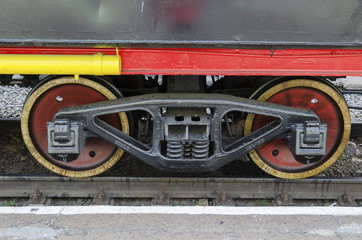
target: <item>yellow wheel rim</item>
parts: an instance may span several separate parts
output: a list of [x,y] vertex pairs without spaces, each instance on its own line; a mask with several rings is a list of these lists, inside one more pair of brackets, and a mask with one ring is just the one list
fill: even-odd
[[[24,106],[21,118],[21,130],[24,141],[29,151],[36,160],[42,165],[53,172],[64,176],[81,178],[94,176],[100,174],[109,169],[121,158],[124,153],[123,149],[117,149],[111,157],[103,164],[92,169],[81,171],[68,170],[58,166],[48,161],[37,149],[33,142],[29,128],[29,119],[36,101],[41,97],[49,90],[57,87],[69,84],[83,86],[93,89],[103,95],[106,99],[111,100],[116,99],[116,96],[109,90],[102,85],[94,81],[83,78],[76,79],[73,77],[62,77],[60,78],[51,80],[45,83],[35,90],[28,98]],[[124,133],[129,134],[129,125],[127,115],[123,112],[118,114],[121,125],[121,129]]]
[[[333,101],[334,107],[337,107],[340,113],[341,117],[340,121],[344,131],[343,132],[338,145],[328,159],[323,159],[321,163],[316,164],[315,168],[303,170],[297,170],[293,172],[281,170],[261,157],[261,155],[258,149],[249,152],[249,155],[254,162],[263,170],[268,173],[279,178],[292,179],[306,178],[320,173],[334,163],[343,152],[349,139],[351,128],[351,124],[348,106],[342,96],[330,86],[321,82],[302,79],[294,79],[296,80],[291,80],[280,83],[270,88],[260,95],[256,100],[263,101],[269,101],[274,96],[280,92],[297,88],[306,88],[315,90],[324,93]],[[247,135],[252,132],[256,116],[253,114],[248,114],[245,123],[244,134]],[[309,101],[306,98],[305,101]]]

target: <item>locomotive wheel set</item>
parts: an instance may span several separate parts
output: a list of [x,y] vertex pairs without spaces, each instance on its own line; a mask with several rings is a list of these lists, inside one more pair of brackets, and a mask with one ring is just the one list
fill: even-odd
[[[74,77],[62,77],[54,79],[42,81],[30,94],[24,106],[21,123],[23,136],[25,142],[32,155],[44,166],[52,171],[62,175],[78,177],[96,175],[105,171],[112,167],[123,155],[123,150],[117,148],[108,142],[100,138],[89,139],[82,152],[75,161],[70,162],[57,160],[48,154],[47,141],[47,122],[52,120],[56,112],[62,108],[68,106],[84,104],[101,101],[111,100],[121,96],[118,91],[114,90],[114,93],[106,87],[106,82],[103,82],[104,85],[92,80],[81,78],[75,81]],[[124,112],[117,114],[106,116],[104,120],[128,134],[129,130],[128,118]]]
[[[322,0],[320,11],[309,11],[310,0],[306,0],[297,8],[286,0],[278,0],[271,6],[266,0],[261,4],[244,1],[231,1],[223,7],[216,1],[151,1],[98,1],[97,5],[91,1],[83,0],[78,11],[70,0],[55,3],[36,0],[32,3],[20,0],[15,9],[11,2],[3,5],[5,17],[0,25],[0,79],[10,79],[19,74],[34,86],[25,103],[21,118],[21,128],[24,141],[29,151],[40,164],[58,174],[70,177],[91,177],[107,171],[120,159],[130,154],[161,170],[173,172],[201,172],[215,170],[233,161],[251,160],[264,171],[274,176],[289,179],[306,178],[318,174],[334,163],[345,149],[351,132],[351,123],[348,107],[341,93],[333,84],[335,77],[362,76],[362,55],[361,32],[358,23],[362,20],[360,1],[354,0],[344,4]],[[215,9],[228,14],[233,21],[218,19]],[[335,19],[329,14],[343,10],[345,15]],[[15,12],[16,20],[9,22],[7,15]],[[287,21],[284,16],[294,16],[295,21]],[[60,12],[62,21],[57,21]]]
[[[21,120],[22,134],[27,147],[36,160],[50,170],[58,174],[71,177],[87,177],[97,175],[111,168],[124,154],[122,147],[157,168],[174,171],[199,171],[212,170],[246,154],[249,149],[256,146],[248,155],[264,171],[277,177],[294,179],[312,176],[321,172],[333,163],[343,151],[349,138],[350,127],[349,110],[341,94],[327,82],[303,79],[283,80],[271,80],[255,91],[251,97],[263,102],[270,102],[293,108],[285,109],[281,106],[270,106],[252,102],[245,106],[234,103],[225,95],[205,94],[204,99],[191,94],[162,94],[151,96],[147,100],[148,95],[141,95],[140,100],[131,101],[134,97],[123,98],[116,88],[100,78],[69,77],[51,77],[38,84],[29,95],[24,107]],[[153,123],[148,131],[155,132],[159,141],[152,141],[152,148],[134,139],[125,138],[129,133],[129,120],[126,111],[131,106],[131,110],[148,109],[152,116],[149,120]],[[305,143],[313,146],[311,155],[298,155],[295,151],[296,143],[290,143],[301,137],[308,131],[313,131],[326,126],[327,130],[317,132],[317,143]],[[217,139],[221,142],[228,129],[226,121],[245,130],[232,135],[241,135],[231,145],[229,140],[225,147],[218,146]],[[279,114],[280,119],[273,121],[280,110],[296,111],[296,120],[287,117],[289,113]],[[240,111],[238,122],[232,122],[228,117],[229,113],[236,110]],[[64,110],[65,116],[69,113],[69,118],[62,116],[58,122],[56,114],[60,109],[71,106],[77,107]],[[308,115],[307,120],[321,119],[320,122],[305,121],[313,125],[309,127],[302,121],[304,113]],[[99,103],[119,98],[120,102],[109,105]],[[100,111],[99,117],[91,119],[94,125],[83,118],[92,118],[96,111]],[[214,100],[221,103],[223,111],[216,111]],[[255,134],[252,139],[247,136],[261,128],[262,132]],[[260,112],[269,115],[256,114],[254,108],[261,106]],[[97,135],[97,129],[103,126],[105,133]],[[110,125],[95,125],[99,119]],[[295,107],[314,111],[302,113]],[[124,135],[112,130],[109,126],[122,131]],[[314,150],[320,150],[325,147],[323,156]],[[72,113],[78,109],[83,116]],[[156,129],[163,129],[165,135],[160,138],[161,131]],[[99,106],[83,105],[95,102]],[[177,108],[176,115],[170,110]],[[50,144],[54,149],[49,154]],[[309,147],[298,147],[305,151]],[[162,111],[171,112],[169,116]],[[295,127],[299,128],[300,132],[296,132]],[[288,126],[287,121],[294,122]],[[119,134],[118,138],[111,136]],[[169,139],[165,144],[163,139]],[[79,152],[73,152],[76,147]],[[91,111],[86,115],[84,111]],[[77,119],[79,123],[75,129]],[[326,139],[319,137],[326,135]],[[192,120],[187,122],[187,117]],[[212,139],[210,131],[214,135]],[[85,133],[89,131],[93,134]]]

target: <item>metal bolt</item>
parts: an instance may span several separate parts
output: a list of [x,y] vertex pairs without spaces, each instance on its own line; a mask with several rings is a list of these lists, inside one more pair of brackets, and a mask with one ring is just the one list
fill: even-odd
[[273,156],[278,156],[279,155],[279,151],[277,150],[273,150],[272,153]]
[[96,156],[96,153],[94,151],[90,151],[89,154],[90,157],[92,158]]
[[63,97],[61,96],[57,96],[56,99],[57,102],[59,102],[63,101]]
[[318,103],[318,99],[315,99],[315,98],[311,100],[311,103],[315,104]]

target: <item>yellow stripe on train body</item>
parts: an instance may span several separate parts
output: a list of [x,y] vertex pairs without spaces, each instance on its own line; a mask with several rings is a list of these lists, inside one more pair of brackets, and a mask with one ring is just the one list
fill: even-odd
[[51,55],[29,54],[0,54],[0,74],[54,74],[69,75],[67,74],[76,75],[119,75],[121,71],[121,61],[120,56],[98,54],[90,55]]

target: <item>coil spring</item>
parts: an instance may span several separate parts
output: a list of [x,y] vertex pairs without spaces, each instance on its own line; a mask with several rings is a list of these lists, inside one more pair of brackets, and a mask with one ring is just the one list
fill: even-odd
[[192,144],[190,143],[185,143],[184,148],[184,158],[191,158],[192,154]]
[[184,148],[182,142],[172,141],[167,143],[167,157],[175,159],[182,158],[184,155]]
[[192,157],[196,159],[203,159],[208,157],[209,153],[209,141],[204,141],[202,142],[193,142],[192,147]]

